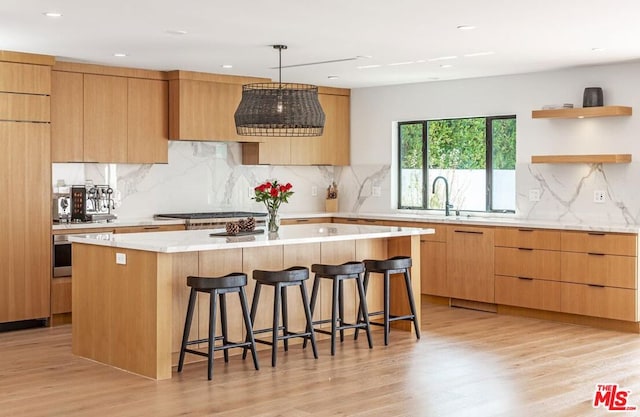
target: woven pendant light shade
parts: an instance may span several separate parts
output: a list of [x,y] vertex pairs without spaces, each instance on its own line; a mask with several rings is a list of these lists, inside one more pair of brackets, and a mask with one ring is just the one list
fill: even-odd
[[[243,136],[300,137],[322,136],[325,120],[325,115],[318,99],[318,88],[312,84],[279,83],[259,83],[243,85],[242,99],[234,115],[237,133]],[[275,45],[274,48],[281,50],[287,47],[282,45]]]

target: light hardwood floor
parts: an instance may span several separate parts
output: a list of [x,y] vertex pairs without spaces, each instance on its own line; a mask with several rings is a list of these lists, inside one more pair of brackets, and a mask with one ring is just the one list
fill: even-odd
[[[614,383],[631,390],[629,404],[640,406],[640,336],[584,327],[454,308],[422,303],[422,339],[418,342],[408,332],[392,331],[390,346],[383,347],[381,331],[374,331],[374,350],[366,349],[366,337],[354,343],[350,338],[338,347],[336,357],[330,357],[328,340],[319,342],[320,359],[314,361],[310,348],[303,352],[299,346],[290,347],[289,353],[279,352],[277,369],[270,368],[269,351],[260,351],[261,371],[254,371],[251,361],[234,356],[226,366],[222,360],[216,360],[213,381],[206,381],[206,363],[188,364],[181,375],[174,372],[172,380],[156,382],[71,355],[71,326],[0,333],[0,416],[291,416],[518,416],[601,416],[610,414],[602,408],[592,409],[595,384]],[[638,412],[621,412],[613,415],[635,416]]]

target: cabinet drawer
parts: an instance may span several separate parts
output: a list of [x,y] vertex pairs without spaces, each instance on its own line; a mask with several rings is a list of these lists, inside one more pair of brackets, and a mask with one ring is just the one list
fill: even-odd
[[592,284],[634,289],[637,287],[636,278],[636,269],[637,257],[612,255],[581,253],[569,252],[563,252],[561,262],[561,271],[562,281],[587,284]]
[[329,218],[325,218],[321,217],[319,218],[298,218],[282,219],[281,223],[282,225],[305,224],[312,224],[327,223],[329,222]]
[[500,246],[522,248],[529,248],[553,250],[560,250],[560,232],[553,230],[547,230],[527,228],[496,228],[495,233],[495,245]]
[[560,280],[560,275],[561,255],[559,251],[551,251],[547,250],[514,248],[495,247],[495,274],[517,277],[540,278],[554,280]]
[[50,97],[42,95],[35,95],[0,93],[0,119],[5,120],[18,121],[50,122]]
[[0,91],[16,93],[37,94],[50,94],[51,74],[51,67],[43,65],[35,65],[16,63],[4,62],[0,62]]
[[51,314],[57,314],[72,312],[72,284],[71,277],[66,277],[64,278],[53,278],[51,286]]
[[435,230],[435,234],[421,235],[420,240],[422,241],[447,242],[447,226],[440,224],[420,224],[411,225],[410,227],[431,228]]
[[629,321],[637,321],[636,306],[636,290],[607,287],[600,287],[581,284],[565,283],[561,283],[561,311],[567,313],[583,315]]
[[118,227],[114,229],[114,233],[118,234],[129,233],[159,232],[166,231],[178,231],[185,230],[185,226],[180,224],[176,225],[156,225],[142,226],[122,227]]
[[553,311],[560,311],[561,307],[561,282],[501,276],[495,276],[495,303],[500,304]]
[[637,235],[633,234],[620,234],[596,232],[568,232],[561,232],[561,247],[563,251],[584,252],[598,253],[616,255],[637,256]]

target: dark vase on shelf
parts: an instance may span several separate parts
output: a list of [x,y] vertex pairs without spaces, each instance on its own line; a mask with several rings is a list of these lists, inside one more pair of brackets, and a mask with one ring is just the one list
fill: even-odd
[[583,107],[594,107],[603,106],[603,92],[602,88],[598,87],[589,87],[585,88],[583,98]]

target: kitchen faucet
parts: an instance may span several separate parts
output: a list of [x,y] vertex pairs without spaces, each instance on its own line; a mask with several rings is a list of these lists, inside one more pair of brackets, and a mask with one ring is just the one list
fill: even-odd
[[444,182],[445,186],[445,216],[449,216],[450,214],[450,208],[454,208],[452,204],[450,204],[449,197],[449,187],[447,179],[443,176],[437,176],[434,180],[432,184],[432,194],[435,194],[435,187],[438,180],[442,180]]

